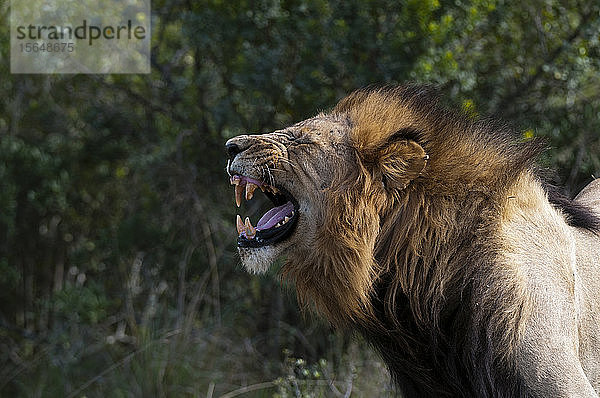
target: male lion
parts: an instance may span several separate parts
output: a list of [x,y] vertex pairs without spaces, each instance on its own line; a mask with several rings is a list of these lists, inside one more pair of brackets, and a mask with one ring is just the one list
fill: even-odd
[[229,140],[226,145],[230,159],[228,169],[238,205],[259,187],[276,205],[254,225],[249,219],[237,219],[239,255],[249,272],[264,272],[279,255],[288,257],[281,274],[295,283],[300,304],[312,306],[335,325],[359,330],[379,351],[404,396],[429,397],[453,396],[472,397],[598,397],[600,380],[600,181],[591,182],[573,202],[549,192],[535,174],[532,160],[542,148],[536,141],[518,142],[507,127],[491,121],[479,121],[443,108],[430,88],[411,85],[362,89],[341,100],[331,112],[323,113],[284,129],[261,135],[242,135]]

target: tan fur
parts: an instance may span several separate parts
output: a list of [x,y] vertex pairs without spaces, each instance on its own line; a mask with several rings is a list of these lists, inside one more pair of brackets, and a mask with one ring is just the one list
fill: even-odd
[[[232,162],[229,171],[281,185],[299,201],[300,215],[297,230],[287,241],[263,249],[240,249],[241,260],[249,270],[258,272],[280,255],[288,256],[281,275],[294,282],[301,304],[310,305],[337,326],[356,326],[376,344],[399,382],[406,381],[406,394],[439,396],[473,394],[484,396],[597,396],[593,388],[600,389],[599,284],[600,239],[594,233],[567,225],[567,215],[548,201],[547,194],[529,166],[541,147],[535,143],[511,142],[509,129],[499,124],[471,120],[441,108],[429,90],[415,85],[357,91],[341,101],[330,113],[322,114],[285,129],[260,136],[242,136],[229,140],[243,149]],[[600,212],[600,183],[576,200]]]

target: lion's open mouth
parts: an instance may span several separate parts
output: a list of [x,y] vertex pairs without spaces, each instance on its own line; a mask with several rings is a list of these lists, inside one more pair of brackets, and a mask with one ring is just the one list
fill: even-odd
[[254,227],[249,218],[245,218],[244,222],[238,214],[236,221],[238,236],[237,243],[239,247],[259,247],[271,245],[283,241],[292,234],[298,219],[298,206],[297,202],[291,194],[281,187],[276,187],[252,178],[240,175],[233,175],[230,180],[231,184],[235,186],[235,196],[236,204],[239,208],[243,199],[249,200],[253,198],[254,191],[258,188],[268,197],[275,206],[266,212],[259,220]]

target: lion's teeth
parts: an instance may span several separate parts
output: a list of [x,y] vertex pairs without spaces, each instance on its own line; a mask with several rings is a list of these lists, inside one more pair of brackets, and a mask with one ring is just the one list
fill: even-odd
[[243,187],[239,185],[235,185],[235,199],[237,207],[240,207],[241,203],[242,203],[242,199],[244,195],[244,187]]
[[236,224],[238,235],[240,235],[246,231],[246,228],[240,216],[241,215],[237,215],[236,220]]
[[245,222],[246,236],[251,239],[256,235],[256,230],[252,225],[249,218],[247,217],[246,216]]
[[281,222],[278,222],[276,225],[276,227],[280,227],[281,226]]
[[256,185],[252,183],[248,182],[246,186],[245,193],[246,200],[250,200],[252,199],[254,190],[257,188],[257,185]]
[[288,222],[290,218],[286,216],[284,219],[283,224],[284,222],[284,224]]
[[230,180],[231,185],[239,185],[240,181],[241,181],[241,177],[239,175],[235,175],[231,177]]

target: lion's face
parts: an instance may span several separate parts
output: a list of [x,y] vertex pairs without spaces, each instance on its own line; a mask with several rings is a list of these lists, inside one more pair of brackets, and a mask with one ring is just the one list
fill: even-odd
[[238,208],[243,200],[251,200],[254,194],[261,191],[269,198],[274,206],[257,221],[237,216],[238,248],[243,265],[249,272],[262,273],[283,253],[300,255],[313,247],[317,229],[323,222],[323,206],[326,191],[330,187],[340,167],[351,167],[352,162],[351,151],[348,141],[349,121],[345,118],[337,118],[331,115],[321,115],[284,129],[261,135],[243,135],[232,138],[226,144],[230,159],[227,168],[231,184],[235,186],[235,197]]

